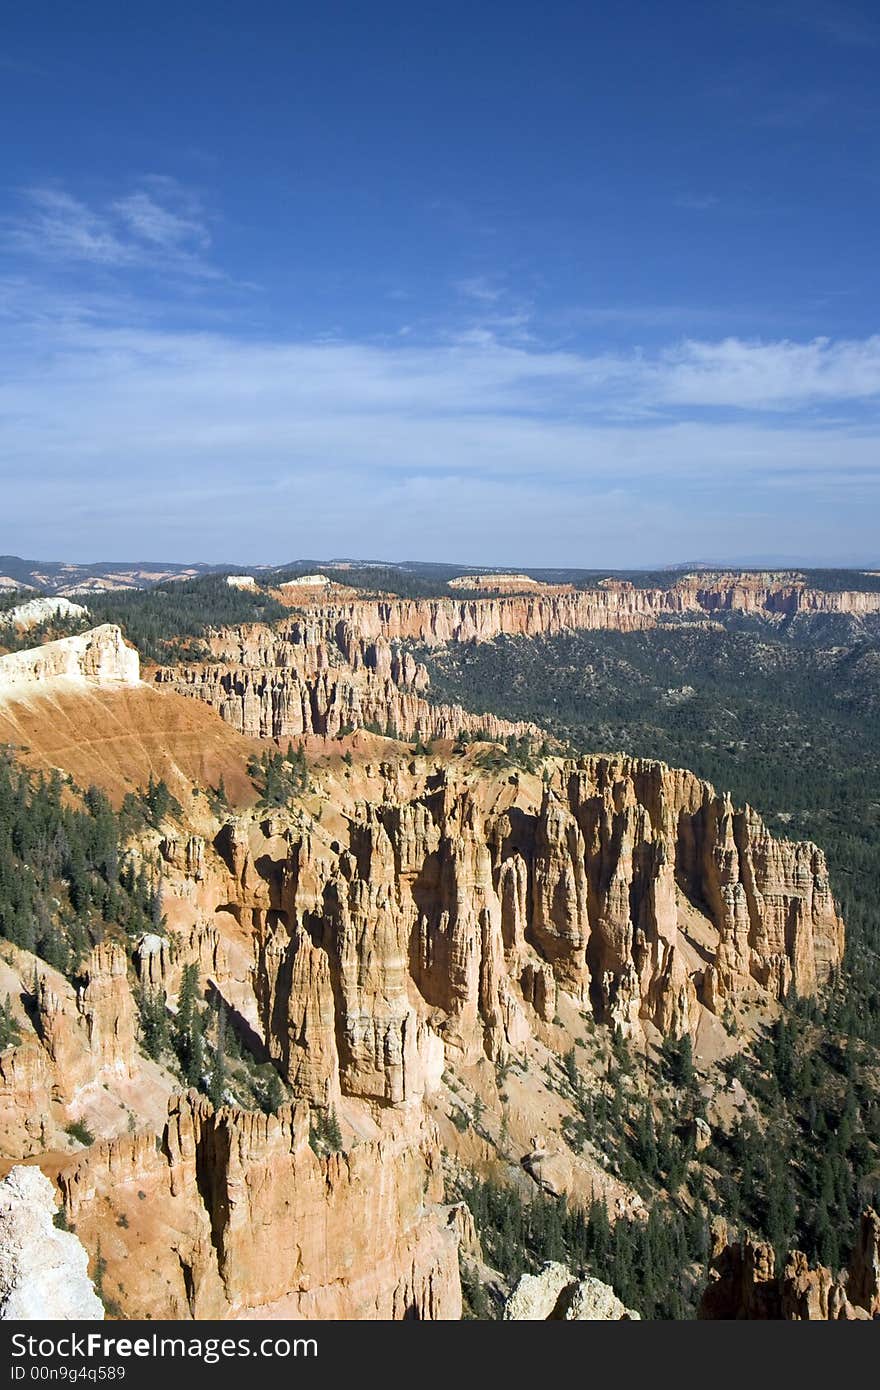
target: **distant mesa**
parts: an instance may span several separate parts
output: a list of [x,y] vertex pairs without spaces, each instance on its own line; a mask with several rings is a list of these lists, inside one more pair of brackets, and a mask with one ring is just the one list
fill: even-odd
[[364,597],[364,593],[349,585],[336,582],[321,573],[314,573],[294,577],[279,584],[273,595],[289,607],[318,606],[357,596]]
[[473,574],[460,576],[448,581],[448,587],[454,591],[469,590],[477,590],[486,593],[558,592],[560,588],[571,589],[571,585],[557,586],[536,580],[525,574],[515,573],[490,573],[488,574]]
[[87,617],[88,609],[63,597],[57,596],[49,598],[35,598],[10,610],[5,616],[6,620],[18,627],[27,630],[53,618],[72,618]]
[[326,588],[330,586],[331,582],[329,578],[321,574],[308,574],[310,575],[299,576],[284,582],[279,586],[283,589],[298,588],[302,587],[315,588]]

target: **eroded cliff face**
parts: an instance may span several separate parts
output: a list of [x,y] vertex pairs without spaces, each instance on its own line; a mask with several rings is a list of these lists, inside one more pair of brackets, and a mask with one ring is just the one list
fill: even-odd
[[[46,1148],[69,1146],[65,1129],[96,1102],[110,1126],[125,1125],[130,1094],[149,1090],[137,1044],[138,1018],[124,947],[108,940],[90,951],[74,984],[30,953],[4,942],[2,966],[3,984],[10,998],[17,998],[20,1041],[0,1054],[0,1152],[15,1157],[35,1154]],[[20,1003],[28,1000],[27,1011]]]
[[717,1013],[727,998],[781,999],[793,985],[801,995],[813,995],[842,957],[843,927],[830,892],[824,857],[813,845],[775,840],[752,810],[737,811],[705,781],[659,763],[619,757],[545,762],[545,781],[519,773],[510,778],[432,770],[403,787],[388,773],[383,801],[353,801],[338,832],[288,832],[286,859],[264,910],[255,915],[255,985],[264,1037],[295,1094],[325,1106],[341,1093],[392,1106],[418,1103],[437,1083],[445,1058],[504,1060],[555,1015],[558,990],[627,1034],[650,1022],[665,1036],[696,1032],[701,1008]]
[[[691,773],[628,757],[543,758],[538,773],[482,766],[479,746],[431,757],[366,737],[352,766],[334,752],[312,765],[312,788],[299,804],[270,813],[244,810],[196,830],[170,825],[145,833],[143,852],[161,857],[169,932],[136,942],[130,967],[123,946],[108,939],[92,950],[74,984],[9,946],[10,993],[31,995],[32,1026],[0,1058],[0,1096],[17,1154],[69,1146],[64,1124],[105,1116],[108,1094],[132,1106],[133,1135],[120,1108],[104,1141],[62,1162],[60,1179],[68,1214],[93,1257],[100,1242],[110,1294],[128,1316],[458,1316],[456,1233],[443,1216],[438,1137],[428,1114],[444,1112],[444,1075],[490,1077],[511,1058],[538,1069],[567,1049],[588,1016],[628,1032],[696,1033],[702,1019],[743,998],[768,1005],[794,984],[802,995],[814,992],[841,957],[843,932],[818,848],[774,839],[753,811],[738,809]],[[185,963],[197,962],[202,985],[274,1060],[296,1103],[272,1117],[175,1096],[162,1133],[141,1105],[148,1079],[164,1105],[175,1078],[152,1076],[138,1049],[134,984],[174,999]],[[527,1099],[512,1122],[538,1185],[589,1195],[603,1179],[568,1156],[569,1173],[531,1129]],[[320,1159],[309,1146],[309,1107],[339,1107],[346,1152]]]
[[380,1139],[359,1144],[348,1153],[319,1158],[310,1148],[308,1107],[283,1107],[275,1116],[226,1108],[216,1111],[201,1096],[192,1093],[172,1099],[167,1124],[158,1142],[149,1134],[126,1137],[88,1150],[61,1170],[58,1178],[68,1218],[91,1250],[99,1243],[106,1266],[104,1288],[131,1318],[459,1318],[461,1313],[457,1236],[445,1216],[437,1134],[427,1121],[386,1127]]
[[801,613],[842,613],[864,615],[880,612],[880,593],[821,592],[796,581],[773,582],[766,576],[733,575],[689,576],[669,588],[641,589],[625,582],[611,582],[591,590],[557,589],[546,592],[471,598],[446,597],[437,599],[357,598],[309,602],[297,615],[271,629],[260,624],[220,631],[209,642],[216,661],[161,669],[153,677],[160,686],[204,701],[238,732],[248,736],[283,740],[315,734],[334,739],[347,729],[372,726],[397,731],[402,738],[454,738],[461,730],[493,739],[542,733],[532,725],[510,723],[491,714],[475,715],[458,706],[436,705],[428,701],[429,673],[401,644],[416,643],[427,646],[490,641],[500,636],[538,637],[579,629],[641,630],[674,616],[698,617],[733,611],[779,619]]
[[541,733],[533,725],[506,721],[491,714],[475,715],[458,706],[433,705],[424,697],[430,680],[424,666],[383,636],[363,636],[349,623],[322,616],[313,621],[297,620],[276,631],[259,625],[225,631],[211,641],[219,661],[157,670],[155,680],[160,687],[203,700],[237,731],[250,737],[287,740],[315,734],[335,740],[348,729],[374,727],[398,733],[402,737],[453,738],[462,730],[492,739]]
[[802,1251],[792,1251],[779,1271],[772,1246],[748,1236],[733,1241],[724,1222],[717,1222],[713,1229],[708,1282],[697,1315],[704,1320],[866,1320],[880,1317],[880,1218],[870,1208],[862,1214],[858,1239],[847,1269],[836,1275],[824,1265],[811,1266]]
[[655,625],[660,619],[673,615],[709,615],[720,612],[738,612],[776,616],[803,613],[841,613],[864,615],[880,612],[880,592],[829,592],[813,589],[797,579],[732,573],[687,576],[667,588],[637,588],[628,582],[608,582],[594,589],[472,598],[400,599],[363,599],[323,604],[309,609],[307,621],[321,625],[325,633],[350,631],[366,642],[404,640],[432,646],[454,642],[487,641],[501,635],[528,636],[551,635],[571,629],[608,629],[631,631]]
[[[180,822],[144,832],[139,852],[161,862],[168,935],[147,935],[127,952],[109,939],[91,951],[75,984],[10,948],[3,990],[30,999],[21,1045],[0,1053],[0,1098],[14,1156],[67,1148],[59,1178],[69,1216],[93,1257],[100,1242],[108,1292],[129,1317],[457,1317],[460,1306],[455,1227],[443,1213],[438,1136],[428,1115],[441,1114],[444,1073],[495,1089],[496,1064],[523,1061],[522,1091],[537,1091],[536,1074],[570,1048],[589,1017],[631,1033],[692,1034],[733,1002],[770,1006],[792,987],[809,996],[840,961],[844,941],[821,850],[771,837],[761,820],[688,772],[629,757],[540,758],[538,773],[486,767],[479,748],[418,753],[369,734],[312,759],[309,791],[290,806],[270,813],[242,805],[221,820],[189,783],[178,789],[186,808]],[[277,632],[259,627],[216,636],[217,665],[165,673],[148,700],[188,708],[170,692],[188,682],[235,727],[257,734],[339,733],[346,725],[411,718],[426,739],[439,727],[418,720],[448,718],[450,735],[470,718],[426,705],[422,669],[383,633],[366,636],[350,624],[327,634],[324,613]],[[166,1124],[154,1112],[180,1082],[139,1056],[134,985],[175,998],[184,964],[197,962],[203,988],[276,1064],[296,1102],[271,1116],[172,1095]],[[561,1120],[548,1086],[543,1116],[531,1129],[530,1099],[509,1109],[519,1158],[545,1190],[577,1192],[585,1201],[611,1180],[552,1148]],[[346,1152],[321,1158],[309,1147],[309,1107],[339,1107]],[[70,1159],[66,1122],[105,1116],[107,1092],[131,1107],[96,1132],[115,1135]],[[630,1212],[622,1185],[615,1210]]]

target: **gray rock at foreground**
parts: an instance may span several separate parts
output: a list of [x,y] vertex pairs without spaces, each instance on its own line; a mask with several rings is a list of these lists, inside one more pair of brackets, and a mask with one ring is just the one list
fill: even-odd
[[548,1261],[538,1275],[523,1275],[507,1300],[503,1313],[503,1320],[639,1320],[640,1315],[636,1311],[626,1308],[610,1286],[592,1277],[578,1278],[562,1264]]
[[87,1252],[75,1234],[56,1228],[53,1223],[57,1204],[54,1188],[49,1179],[36,1166],[14,1166],[0,1185],[0,1320],[98,1320],[104,1318],[104,1309],[89,1277]]

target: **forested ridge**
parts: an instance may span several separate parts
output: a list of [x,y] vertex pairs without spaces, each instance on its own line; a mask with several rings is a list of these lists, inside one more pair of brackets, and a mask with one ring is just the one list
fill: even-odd
[[161,874],[158,863],[132,851],[131,836],[149,822],[157,825],[174,803],[163,783],[151,783],[142,796],[129,795],[117,814],[104,793],[94,786],[82,791],[56,771],[47,776],[30,773],[5,752],[0,757],[0,936],[38,955],[73,979],[89,949],[109,934],[130,942],[146,931],[162,929]]

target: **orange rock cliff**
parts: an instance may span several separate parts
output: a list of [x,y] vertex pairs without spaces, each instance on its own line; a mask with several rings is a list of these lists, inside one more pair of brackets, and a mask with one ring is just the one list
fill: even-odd
[[[330,737],[370,723],[427,739],[449,740],[463,728],[489,739],[530,728],[428,703],[426,673],[399,641],[487,640],[501,632],[550,632],[566,626],[647,625],[676,603],[711,612],[706,592],[696,585],[661,591],[614,590],[485,600],[357,601],[292,617],[275,631],[260,625],[213,635],[214,662],[158,670],[151,686],[138,684],[136,655],[82,662],[69,689],[70,658],[16,663],[27,675],[0,679],[0,735],[83,780],[85,739],[52,741],[46,726],[114,717],[115,767],[94,759],[90,777],[120,795],[119,766],[135,785],[158,767],[176,777],[183,819],[144,834],[141,852],[161,859],[168,933],[144,937],[131,956],[110,939],[92,950],[75,984],[11,945],[2,951],[0,993],[34,997],[19,1043],[0,1054],[0,1117],[6,1158],[37,1158],[58,1183],[69,1219],[93,1257],[100,1245],[107,1289],[125,1317],[460,1317],[459,1218],[445,1202],[443,1156],[455,1147],[449,1077],[478,1089],[513,1059],[533,1069],[568,1050],[585,1017],[637,1037],[721,1035],[719,1015],[730,1007],[772,1010],[787,993],[816,994],[842,960],[844,933],[819,847],[772,837],[759,817],[688,772],[623,755],[541,759],[537,772],[485,769],[471,750],[418,754],[373,734],[348,739],[349,763],[334,752],[312,760],[309,791],[287,809],[267,813],[242,795],[235,810],[219,815],[200,795],[185,696],[197,696],[218,767],[243,766],[256,738]],[[174,994],[189,962],[261,1054],[272,1059],[292,1098],[273,1115],[211,1106],[138,1050],[137,990]],[[719,606],[809,604],[804,590],[758,590],[733,583],[713,592]],[[322,1156],[309,1145],[310,1116],[333,1111],[342,1123],[345,1151]],[[533,1148],[534,1098],[518,1101],[511,1084],[510,1122],[521,1151]],[[574,1195],[603,1190],[624,1201],[601,1172],[582,1170],[565,1179]],[[73,1154],[65,1130],[85,1119],[99,1140]],[[158,707],[168,712],[164,730],[144,741]],[[100,643],[119,651],[115,630]]]

